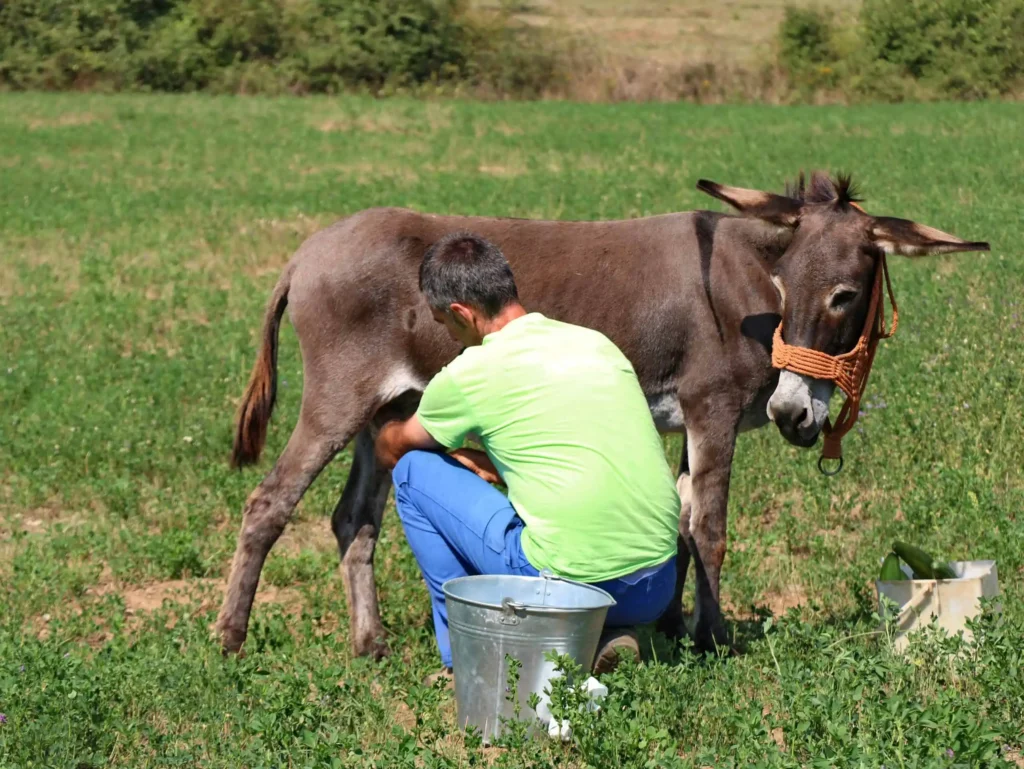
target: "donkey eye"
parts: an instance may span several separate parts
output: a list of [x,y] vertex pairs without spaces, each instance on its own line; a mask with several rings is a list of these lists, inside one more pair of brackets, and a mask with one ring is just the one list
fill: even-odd
[[834,289],[830,295],[827,302],[829,309],[836,311],[841,311],[847,309],[853,302],[859,294],[859,290],[846,286],[839,286]]

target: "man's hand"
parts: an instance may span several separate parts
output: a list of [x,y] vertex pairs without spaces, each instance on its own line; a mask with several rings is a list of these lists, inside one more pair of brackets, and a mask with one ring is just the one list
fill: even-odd
[[489,483],[504,484],[496,468],[486,453],[475,449],[462,448],[450,452],[451,457]]
[[407,452],[415,450],[440,451],[444,448],[423,428],[415,414],[405,421],[397,420],[388,422],[381,428],[375,443],[375,451],[376,457],[381,466],[390,471]]

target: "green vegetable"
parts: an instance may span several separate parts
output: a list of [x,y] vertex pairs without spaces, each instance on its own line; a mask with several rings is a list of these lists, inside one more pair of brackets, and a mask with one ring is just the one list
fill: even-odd
[[896,553],[890,552],[885,558],[882,564],[879,577],[879,581],[894,581],[907,580],[908,578],[900,567],[900,559]]
[[935,560],[932,556],[920,548],[898,541],[893,544],[893,551],[910,566],[914,574],[915,579],[955,579],[956,575],[952,568],[946,563]]

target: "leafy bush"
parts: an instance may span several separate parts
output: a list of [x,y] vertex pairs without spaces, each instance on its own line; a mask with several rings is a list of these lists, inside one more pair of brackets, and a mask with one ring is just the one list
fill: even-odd
[[308,0],[294,9],[295,36],[291,52],[311,91],[334,91],[346,85],[366,85],[376,90],[388,83],[421,83],[460,72],[466,64],[467,25],[454,2],[433,3],[426,0],[371,0],[360,2],[345,0]]
[[862,31],[861,65],[864,75],[859,88],[870,95],[889,80],[916,81],[937,97],[964,99],[988,98],[1011,92],[1024,76],[1024,4],[1017,0],[865,0],[859,20]]
[[538,92],[553,75],[553,65],[540,46],[531,47],[522,30],[507,26],[471,18],[458,0],[149,0],[11,0],[0,5],[0,82],[14,88],[68,88],[101,83],[111,87],[178,91],[202,89],[336,92],[348,88],[380,89],[470,78],[503,90]]
[[114,0],[75,0],[69,3],[58,0],[14,0],[0,4],[0,80],[16,87],[40,87],[65,88],[89,84],[98,79],[119,82],[126,69],[128,53],[137,45],[138,29],[124,5]]
[[[802,8],[788,8],[777,33],[778,59],[794,89],[806,96],[807,89],[838,88],[849,98],[863,98],[886,101],[914,99],[982,99],[1015,93],[1024,81],[1024,4],[1016,0],[865,0],[856,24],[849,28],[839,28],[821,11]],[[844,46],[839,42],[844,35],[852,42]]]
[[833,84],[837,77],[837,54],[833,40],[834,34],[832,19],[823,11],[809,8],[787,7],[777,33],[780,63],[794,84],[804,87],[814,88]]
[[832,45],[832,27],[830,19],[823,11],[809,8],[787,7],[778,31],[781,64],[791,68],[798,69],[810,64],[815,66],[830,63],[836,58]]

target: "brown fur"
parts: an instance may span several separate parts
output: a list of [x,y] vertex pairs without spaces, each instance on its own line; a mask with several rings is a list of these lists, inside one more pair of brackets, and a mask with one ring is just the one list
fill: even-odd
[[[373,578],[373,555],[391,479],[373,459],[373,434],[383,418],[412,414],[425,383],[460,351],[433,319],[418,289],[418,268],[425,248],[449,232],[468,230],[495,242],[509,258],[525,308],[604,332],[630,358],[661,430],[686,432],[679,489],[685,492],[680,522],[677,599],[692,558],[697,586],[695,641],[706,649],[726,642],[719,601],[719,579],[726,551],[726,511],[736,433],[767,423],[766,405],[778,379],[770,358],[771,337],[783,312],[772,274],[787,280],[786,329],[809,336],[818,350],[843,345],[843,323],[823,322],[817,309],[793,320],[793,307],[816,307],[826,287],[820,276],[844,271],[848,281],[860,281],[871,247],[869,217],[852,205],[827,205],[702,181],[699,188],[736,206],[747,218],[700,211],[624,221],[562,222],[427,215],[401,209],[370,209],[353,215],[312,236],[298,250],[276,286],[265,316],[261,349],[240,411],[234,457],[237,465],[255,461],[263,444],[274,399],[277,332],[286,303],[301,347],[304,370],[302,406],[294,432],[276,464],[248,499],[218,627],[226,651],[237,651],[243,643],[262,564],[306,488],[336,453],[358,435],[350,475],[332,518],[351,617],[351,640],[356,654],[387,652]],[[812,178],[809,196],[854,199],[849,182],[829,183]],[[660,626],[677,632],[682,626],[681,605],[676,600]],[[791,442],[809,446],[818,436],[798,435],[780,423],[779,428]],[[851,318],[864,311],[862,300],[850,307]],[[947,249],[958,239],[945,235]]]

